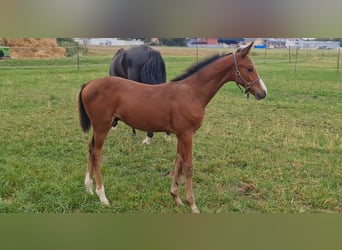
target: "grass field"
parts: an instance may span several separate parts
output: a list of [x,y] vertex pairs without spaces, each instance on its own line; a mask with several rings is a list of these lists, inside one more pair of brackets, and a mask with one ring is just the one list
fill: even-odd
[[[203,126],[197,133],[194,140],[194,191],[200,211],[206,213],[257,213],[342,212],[342,73],[337,73],[335,54],[320,52],[300,52],[302,58],[298,61],[296,73],[294,62],[288,62],[288,51],[253,51],[251,56],[268,89],[268,96],[263,101],[248,100],[232,82],[226,84],[208,105]],[[102,168],[107,196],[111,203],[110,207],[101,206],[96,196],[86,194],[83,182],[86,169],[87,147],[92,133],[84,134],[79,127],[77,104],[77,95],[81,85],[89,80],[107,75],[112,53],[103,53],[97,56],[81,56],[81,66],[79,70],[75,66],[75,58],[40,60],[0,60],[0,212],[35,212],[157,213],[190,212],[188,207],[176,207],[169,192],[172,177],[163,175],[174,168],[176,140],[174,135],[171,143],[164,143],[162,134],[156,134],[151,146],[140,145],[146,133],[139,131],[136,138],[132,138],[130,128],[120,122],[118,131],[110,132],[104,145]],[[168,79],[174,77],[197,60],[193,51],[174,52],[164,49],[164,57],[167,67]],[[215,51],[208,49],[200,58]],[[184,198],[184,188],[180,190]]]

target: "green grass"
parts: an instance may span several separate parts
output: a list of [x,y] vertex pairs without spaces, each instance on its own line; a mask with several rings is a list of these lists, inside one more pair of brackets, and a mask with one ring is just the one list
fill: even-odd
[[[252,98],[247,101],[233,82],[225,85],[208,105],[203,126],[195,135],[193,155],[194,171],[194,191],[200,211],[207,213],[229,212],[234,213],[261,213],[342,212],[342,73],[336,73],[334,55],[319,56],[319,52],[315,52],[310,59],[300,60],[294,73],[294,63],[288,63],[286,52],[266,52],[254,50],[252,56],[260,75],[268,87],[269,94],[265,100],[257,101]],[[176,207],[169,192],[171,177],[163,175],[174,168],[176,140],[174,135],[171,143],[164,143],[162,134],[158,132],[149,148],[140,144],[146,133],[139,131],[136,139],[132,137],[130,128],[120,122],[118,130],[110,133],[106,140],[103,152],[102,170],[107,196],[111,203],[109,208],[101,206],[96,196],[86,194],[83,182],[86,169],[87,147],[92,133],[84,134],[79,127],[77,105],[77,95],[81,84],[93,79],[107,75],[111,56],[81,57],[81,68],[77,70],[74,58],[54,60],[12,60],[0,61],[0,118],[0,212],[36,212],[151,213],[190,212],[188,207]],[[179,56],[165,56],[169,80],[195,61],[195,57]],[[184,198],[184,186],[180,191]]]

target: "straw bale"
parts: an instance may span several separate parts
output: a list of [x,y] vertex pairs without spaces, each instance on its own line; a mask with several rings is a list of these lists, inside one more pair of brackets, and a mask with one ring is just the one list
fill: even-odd
[[10,48],[10,53],[12,58],[60,58],[66,56],[66,49],[59,46],[54,38],[7,38],[7,44]]

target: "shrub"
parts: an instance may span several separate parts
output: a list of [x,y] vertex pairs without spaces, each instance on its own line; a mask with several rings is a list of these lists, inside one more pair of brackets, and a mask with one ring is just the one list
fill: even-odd
[[66,53],[67,57],[72,57],[76,55],[78,53],[86,55],[87,53],[87,48],[83,46],[80,46],[74,39],[70,38],[57,38],[57,42],[59,46],[63,47],[66,49]]

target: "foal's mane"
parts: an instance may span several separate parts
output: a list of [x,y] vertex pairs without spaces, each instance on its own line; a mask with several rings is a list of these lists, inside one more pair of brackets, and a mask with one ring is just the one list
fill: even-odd
[[171,80],[171,82],[174,82],[179,81],[185,79],[190,76],[197,72],[206,66],[219,59],[232,53],[227,53],[229,54],[216,54],[195,64],[188,69],[187,68],[186,72],[178,76]]

